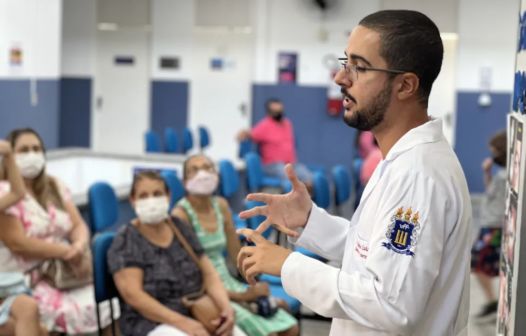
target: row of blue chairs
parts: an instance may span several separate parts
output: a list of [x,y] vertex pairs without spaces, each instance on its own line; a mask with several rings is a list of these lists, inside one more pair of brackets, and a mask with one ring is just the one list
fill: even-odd
[[[159,153],[163,152],[170,153],[180,153],[184,154],[191,150],[194,146],[192,130],[188,127],[184,127],[181,134],[181,138],[179,138],[177,131],[171,127],[166,127],[164,134],[164,147],[162,144],[161,138],[155,131],[151,130],[145,133],[145,147],[147,153]],[[203,126],[198,127],[199,139],[199,146],[201,151],[210,145],[210,136],[208,130]]]

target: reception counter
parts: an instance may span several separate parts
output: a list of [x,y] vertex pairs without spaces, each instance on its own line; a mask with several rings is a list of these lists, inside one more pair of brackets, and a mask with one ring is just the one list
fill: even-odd
[[[97,182],[108,182],[113,188],[120,199],[126,198],[130,190],[134,172],[141,169],[169,170],[174,172],[182,179],[182,168],[186,155],[157,153],[137,155],[98,152],[83,148],[63,148],[47,151],[47,173],[60,179],[72,190],[74,203],[81,207],[88,203],[88,191],[91,185]],[[232,162],[237,170],[243,170],[245,165],[242,161]]]

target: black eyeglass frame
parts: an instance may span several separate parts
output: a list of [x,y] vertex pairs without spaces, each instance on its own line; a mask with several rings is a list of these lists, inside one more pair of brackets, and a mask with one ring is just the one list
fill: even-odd
[[[408,72],[406,71],[387,69],[373,68],[367,67],[363,67],[356,65],[352,65],[354,68],[356,72],[356,79],[354,80],[358,79],[358,75],[359,71],[373,71],[389,73],[398,75],[401,74],[405,74]],[[347,64],[348,60],[347,58],[338,58],[342,66],[346,72],[346,73],[350,73],[350,70],[347,70],[348,62]]]

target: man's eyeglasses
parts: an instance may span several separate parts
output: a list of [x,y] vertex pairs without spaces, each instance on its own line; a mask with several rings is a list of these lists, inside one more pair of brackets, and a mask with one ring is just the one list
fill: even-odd
[[356,65],[352,64],[348,64],[348,62],[347,58],[340,58],[337,60],[339,60],[347,75],[351,81],[356,81],[358,78],[358,73],[360,72],[369,71],[373,71],[389,73],[394,74],[403,74],[407,73],[406,71],[386,69],[370,68],[363,67]]

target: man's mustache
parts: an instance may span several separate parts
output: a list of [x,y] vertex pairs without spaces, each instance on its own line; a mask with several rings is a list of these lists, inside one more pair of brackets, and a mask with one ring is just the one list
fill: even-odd
[[355,104],[356,102],[356,100],[348,93],[346,89],[342,87],[341,90],[342,95],[347,98],[354,102]]

